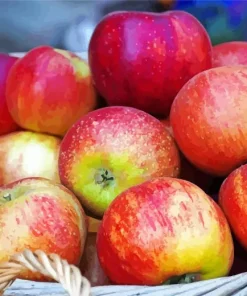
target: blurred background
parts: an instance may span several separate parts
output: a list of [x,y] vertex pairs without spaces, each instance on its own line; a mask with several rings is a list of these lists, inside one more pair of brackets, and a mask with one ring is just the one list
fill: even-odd
[[0,52],[20,52],[27,51],[32,48],[39,45],[50,45],[59,48],[74,51],[86,51],[88,46],[91,35],[96,25],[104,15],[117,10],[134,10],[138,11],[163,12],[170,9],[187,11],[197,17],[206,28],[214,45],[222,42],[236,40],[247,40],[247,32],[246,28],[247,22],[247,1],[239,0],[228,1],[222,0],[215,1],[199,0],[129,0],[76,0],[72,1],[60,0],[0,0]]

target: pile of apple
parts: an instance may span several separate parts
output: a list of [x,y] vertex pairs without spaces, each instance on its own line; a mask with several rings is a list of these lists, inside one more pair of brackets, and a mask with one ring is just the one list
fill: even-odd
[[[41,249],[47,253],[56,253],[73,264],[80,266],[83,274],[87,276],[93,285],[123,284],[158,285],[164,283],[197,281],[229,275],[234,259],[234,239],[247,250],[247,164],[247,106],[247,42],[231,42],[212,47],[208,34],[198,20],[186,12],[174,11],[158,14],[129,11],[112,13],[103,18],[96,27],[91,39],[87,61],[72,53],[47,46],[33,48],[21,58],[0,54],[0,262],[8,260],[10,256],[27,248],[31,250]],[[217,178],[222,183],[214,194],[219,195],[219,199],[213,199],[207,190]],[[38,274],[24,272],[19,277],[34,280],[50,280]],[[93,222],[97,224],[95,233],[89,233]]]

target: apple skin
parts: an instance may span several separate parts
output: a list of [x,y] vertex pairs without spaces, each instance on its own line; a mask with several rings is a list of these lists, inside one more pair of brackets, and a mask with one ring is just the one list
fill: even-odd
[[227,42],[216,45],[213,48],[213,67],[228,66],[247,65],[247,42],[243,41],[230,41],[232,42]]
[[[9,184],[0,188],[0,262],[8,261],[11,256],[26,249],[33,251],[40,249],[48,254],[54,253],[60,256],[71,264],[79,265],[83,253],[87,232],[87,225],[85,213],[75,195],[62,185],[43,178],[25,178]],[[21,273],[19,278],[24,279],[40,281],[49,280],[48,278],[36,273],[26,271]],[[11,194],[11,201],[3,197]]]
[[173,139],[163,127],[159,120],[148,114],[140,110],[130,107],[113,106],[99,109],[91,112],[83,117],[72,126],[61,142],[59,157],[59,173],[62,184],[74,192],[76,196],[80,199],[84,207],[98,217],[102,217],[106,209],[114,198],[120,193],[131,186],[136,185],[151,178],[164,176],[175,177],[179,174],[180,164],[179,153],[176,145]]
[[219,203],[225,214],[227,218],[232,230],[240,244],[247,250],[247,205],[246,207],[247,199],[247,165],[242,165],[231,173],[225,180],[222,184],[220,189],[219,196]]
[[43,177],[52,180],[56,182],[60,182],[58,170],[58,159],[61,140],[55,136],[27,131],[18,131],[6,135],[0,136],[0,186],[16,181],[19,179],[30,177]]
[[113,283],[120,284],[147,285],[160,285],[172,277],[191,273],[196,274],[196,280],[204,280],[227,275],[232,265],[234,254],[234,246],[229,226],[223,212],[217,204],[197,186],[187,181],[179,179],[166,177],[153,179],[131,188],[120,194],[111,204],[105,213],[97,234],[97,251],[100,263],[106,274]]
[[99,262],[97,254],[96,243],[97,233],[88,233],[82,258],[80,266],[80,268],[82,275],[86,277],[89,280],[92,287],[96,286],[100,286],[109,285],[112,283],[110,281],[105,274]]
[[247,68],[243,66],[225,66],[214,68],[200,73],[190,80],[180,91],[176,97],[171,108],[170,119],[174,137],[180,149],[189,161],[201,170],[206,172],[215,176],[223,177],[229,174],[236,168],[247,160],[247,142],[244,135],[247,134]]
[[[194,184],[198,186],[202,189],[207,192],[209,191],[210,187],[213,183],[213,178],[212,176],[201,171],[190,163],[183,154],[179,150],[180,154],[180,167],[181,165],[179,178],[182,179],[189,181]],[[167,119],[162,119],[160,120],[161,122],[172,137],[174,137],[173,132],[169,118],[165,118]]]
[[56,135],[63,136],[73,123],[83,115],[94,109],[96,105],[96,95],[95,90],[92,84],[92,80],[88,63],[79,57],[67,51],[57,49],[47,46],[41,46],[31,50],[23,57],[17,61],[11,69],[7,80],[6,99],[10,113],[15,121],[22,127],[28,130]]
[[13,119],[10,114],[7,106],[5,94],[6,90],[6,83],[9,72],[11,68],[18,59],[17,57],[9,56],[8,54],[0,53],[0,70],[1,68],[0,75],[0,135],[6,134],[15,131],[19,129],[19,127]]
[[184,11],[171,11],[163,13],[155,13],[127,11],[110,13],[99,22],[92,35],[89,46],[89,63],[95,85],[98,91],[106,100],[109,105],[131,106],[156,116],[164,117],[168,115],[173,100],[176,94],[187,81],[196,74],[212,67],[212,47],[209,36],[204,28],[195,17]]

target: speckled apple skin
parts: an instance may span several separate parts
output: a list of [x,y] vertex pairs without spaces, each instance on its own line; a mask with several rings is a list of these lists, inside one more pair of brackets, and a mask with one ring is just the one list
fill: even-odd
[[[210,175],[200,170],[190,163],[186,158],[180,151],[180,171],[179,178],[182,179],[189,181],[198,186],[203,190],[207,192],[210,188],[213,182],[213,176]],[[173,132],[169,118],[165,118],[167,119],[162,119],[160,120],[164,127],[170,134],[173,138],[174,137]]]
[[[180,162],[178,150],[173,139],[165,129],[160,121],[145,112],[129,107],[120,107],[115,106],[102,108],[89,113],[72,126],[63,139],[60,147],[59,162],[59,173],[61,181],[64,185],[73,191],[80,199],[83,205],[98,216],[102,216],[105,210],[113,199],[120,193],[131,186],[136,185],[151,178],[165,176],[169,176],[174,177],[178,176],[180,168]],[[114,182],[106,187],[102,188],[102,186],[95,183],[95,174],[100,168],[104,168],[110,171],[114,177]]]
[[245,41],[230,41],[232,42],[227,42],[216,45],[213,48],[213,67],[228,66],[247,65],[247,42]]
[[76,120],[96,107],[96,94],[92,82],[90,70],[87,62],[74,54],[67,51],[61,50],[47,46],[40,46],[31,50],[15,63],[9,72],[6,89],[6,100],[9,111],[14,120],[24,129],[61,136],[63,136]]
[[220,207],[196,185],[184,180],[173,178],[156,178],[133,187],[120,194],[111,204],[105,213],[97,237],[97,251],[101,265],[106,274],[113,283],[120,284],[147,285],[160,285],[171,277],[196,272],[198,280],[203,280],[220,277],[227,275],[233,263],[234,249],[231,233],[226,219]]
[[[0,188],[0,262],[8,261],[11,256],[26,249],[33,251],[39,249],[48,254],[55,253],[72,264],[79,265],[84,248],[87,231],[87,223],[85,214],[83,209],[76,197],[66,188],[62,185],[43,178],[25,178]],[[29,271],[24,271],[19,276],[19,278],[38,281],[49,280],[49,278],[45,277],[38,273],[34,273]],[[8,201],[3,198],[6,193],[12,193],[12,201]]]
[[192,77],[202,71],[212,67],[212,48],[210,39],[205,29],[195,17],[185,11],[170,11],[163,13],[154,13],[131,11],[112,12],[103,18],[96,26],[89,45],[89,62],[95,87],[106,100],[109,105],[131,106],[140,109],[156,116],[164,117],[169,115],[171,104],[181,87]]
[[200,169],[210,174],[217,176],[226,176],[240,165],[246,162],[247,158],[247,143],[246,139],[247,129],[247,68],[243,66],[225,66],[214,68],[200,73],[190,80],[180,91],[176,97],[171,108],[170,119],[174,137],[179,147],[188,160]]

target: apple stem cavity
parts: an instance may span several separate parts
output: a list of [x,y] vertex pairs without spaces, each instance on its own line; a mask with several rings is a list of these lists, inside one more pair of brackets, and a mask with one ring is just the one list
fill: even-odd
[[96,172],[95,177],[95,183],[103,186],[104,187],[105,187],[109,185],[114,182],[114,178],[112,174],[109,170],[101,168]]
[[6,201],[11,201],[12,200],[11,195],[10,193],[6,193],[8,194],[4,194],[3,197]]
[[171,278],[162,284],[166,285],[179,284],[183,284],[192,283],[197,281],[201,279],[200,278],[199,274],[195,274],[193,273],[191,274],[183,274],[185,275],[171,277]]

